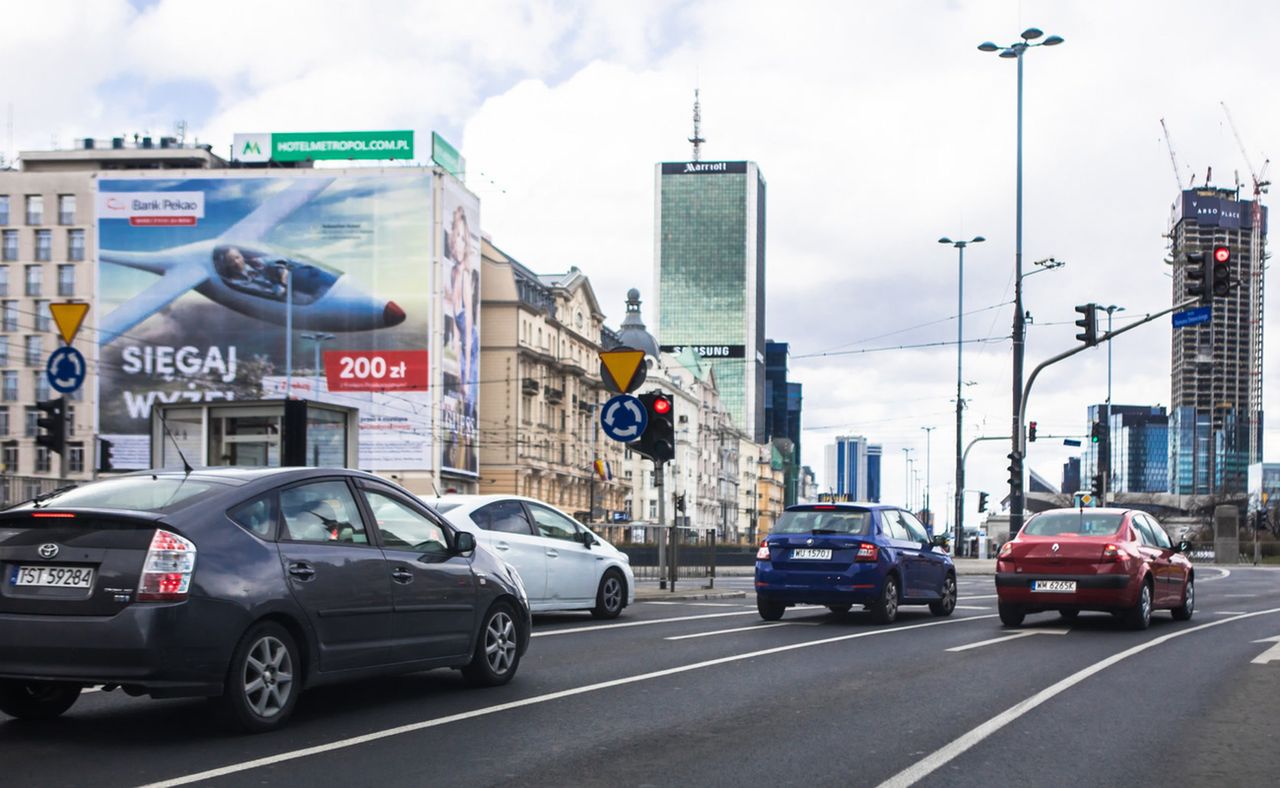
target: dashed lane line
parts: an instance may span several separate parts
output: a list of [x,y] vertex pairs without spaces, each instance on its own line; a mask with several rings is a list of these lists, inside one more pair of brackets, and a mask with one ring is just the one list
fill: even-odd
[[675,636],[664,637],[664,640],[675,641],[755,630],[787,626],[819,626],[824,625],[824,621],[806,622],[793,622],[783,622],[756,624],[741,627]]

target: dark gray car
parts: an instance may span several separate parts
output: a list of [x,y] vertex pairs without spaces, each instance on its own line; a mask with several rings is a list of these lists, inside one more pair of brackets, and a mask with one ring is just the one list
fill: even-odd
[[510,681],[529,642],[530,622],[527,597],[517,572],[402,489],[372,475],[338,468],[225,469],[130,474],[54,493],[0,513],[0,711],[19,718],[52,718],[69,709],[85,686],[98,685],[153,697],[218,696],[229,720],[248,731],[270,730],[285,723],[302,688],[368,675],[458,667],[471,684],[493,686]]

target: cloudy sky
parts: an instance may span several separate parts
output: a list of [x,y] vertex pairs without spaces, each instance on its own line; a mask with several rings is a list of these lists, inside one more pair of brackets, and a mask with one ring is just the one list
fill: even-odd
[[[933,506],[942,511],[953,475],[955,346],[822,355],[955,340],[957,253],[936,238],[986,236],[966,254],[965,337],[992,341],[965,346],[966,439],[1009,430],[1015,162],[1016,63],[975,49],[984,39],[1009,44],[1029,25],[1066,38],[1063,46],[1030,51],[1025,61],[1025,260],[1063,259],[1067,266],[1027,278],[1028,367],[1074,344],[1073,305],[1089,301],[1120,305],[1116,325],[1170,304],[1166,233],[1177,184],[1159,120],[1168,122],[1183,179],[1232,187],[1250,176],[1219,102],[1227,103],[1255,166],[1277,148],[1280,6],[1253,2],[1088,2],[993,0],[892,2],[415,2],[134,1],[3,1],[8,36],[0,58],[7,80],[0,98],[13,129],[2,141],[7,153],[132,132],[168,133],[183,119],[190,135],[225,152],[234,132],[412,128],[424,152],[433,129],[455,142],[468,159],[468,185],[481,197],[484,232],[536,271],[555,272],[576,265],[589,274],[612,325],[620,322],[628,286],[652,296],[654,162],[687,159],[693,88],[701,87],[706,159],[752,159],[768,180],[767,334],[792,344],[792,377],[805,384],[804,461],[822,473],[822,446],[837,434],[862,434],[885,445],[885,499],[905,496],[905,448],[923,474],[929,425]],[[1085,431],[1085,407],[1106,397],[1107,352],[1098,348],[1044,372],[1028,405],[1042,435]],[[1169,404],[1170,327],[1165,319],[1120,337],[1114,346],[1113,403]],[[973,449],[968,486],[1002,496],[1007,444],[991,442]],[[1031,446],[1030,465],[1056,484],[1070,449],[1045,439]],[[1267,430],[1267,460],[1280,459],[1280,428]],[[1275,375],[1277,354],[1269,331],[1265,373]]]

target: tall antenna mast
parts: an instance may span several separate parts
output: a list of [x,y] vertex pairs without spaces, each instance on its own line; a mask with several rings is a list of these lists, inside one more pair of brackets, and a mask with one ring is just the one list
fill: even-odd
[[706,140],[701,135],[700,129],[701,115],[700,108],[699,89],[695,88],[695,99],[693,109],[693,136],[687,140],[692,144],[692,161],[696,162],[700,161],[701,146]]

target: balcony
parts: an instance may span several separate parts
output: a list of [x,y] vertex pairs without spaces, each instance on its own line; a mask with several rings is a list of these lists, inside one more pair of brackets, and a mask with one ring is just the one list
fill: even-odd
[[562,402],[564,398],[564,392],[560,389],[549,387],[545,387],[545,397],[548,403],[554,404],[558,404]]
[[537,380],[529,377],[522,378],[522,393],[528,395],[533,395],[538,393],[540,386]]

